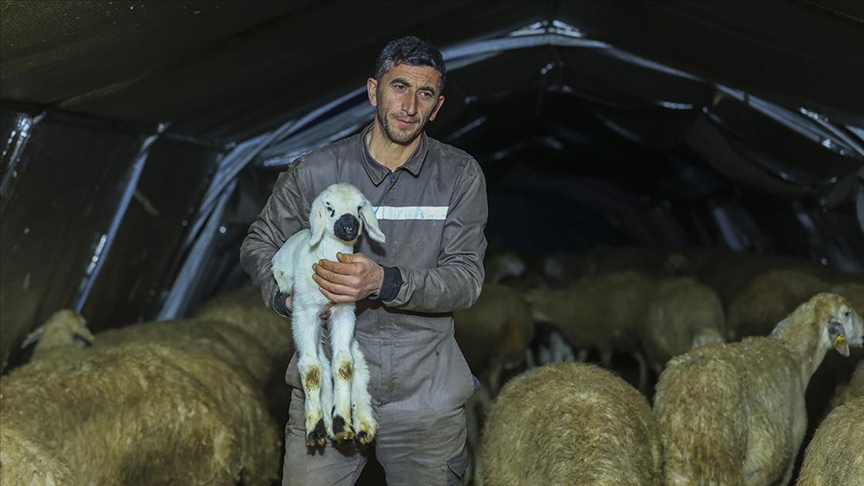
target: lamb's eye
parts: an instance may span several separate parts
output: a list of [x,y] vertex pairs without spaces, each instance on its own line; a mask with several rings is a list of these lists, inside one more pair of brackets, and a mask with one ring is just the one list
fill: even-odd
[[851,316],[851,312],[852,311],[848,310],[844,313],[844,317],[846,318],[850,318]]
[[328,204],[327,203],[326,208],[332,218],[335,214],[335,210]]
[[361,211],[363,206],[361,205],[359,205],[357,209],[359,213],[360,210]]

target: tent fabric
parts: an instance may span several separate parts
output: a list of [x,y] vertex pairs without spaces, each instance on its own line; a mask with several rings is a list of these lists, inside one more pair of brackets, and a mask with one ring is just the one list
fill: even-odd
[[431,136],[465,149],[480,161],[490,182],[490,232],[515,246],[539,244],[528,237],[552,222],[544,207],[569,207],[558,244],[581,250],[597,242],[673,246],[710,242],[744,250],[757,247],[798,254],[845,270],[864,272],[864,62],[864,3],[837,1],[504,1],[105,1],[0,1],[0,251],[0,357],[5,362],[24,335],[60,306],[84,310],[97,327],[181,315],[224,283],[241,277],[234,250],[277,174],[303,152],[356,132],[374,116],[363,89],[376,55],[387,40],[412,33],[441,46],[449,67],[445,107],[428,129]]

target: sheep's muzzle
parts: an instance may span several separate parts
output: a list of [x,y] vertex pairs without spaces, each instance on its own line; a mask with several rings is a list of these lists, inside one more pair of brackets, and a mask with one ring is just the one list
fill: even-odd
[[358,219],[354,216],[350,214],[343,214],[334,224],[334,232],[335,236],[344,241],[349,242],[355,240],[359,234],[360,224]]

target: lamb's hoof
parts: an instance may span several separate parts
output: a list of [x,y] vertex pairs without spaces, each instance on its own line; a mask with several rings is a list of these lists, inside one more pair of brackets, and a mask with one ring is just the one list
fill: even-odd
[[375,432],[368,432],[364,430],[360,430],[356,436],[358,442],[363,445],[367,445],[371,443],[375,438]]
[[350,440],[354,438],[354,432],[351,426],[346,424],[345,419],[339,415],[335,415],[333,418],[333,430],[335,438],[338,444],[343,441]]
[[320,419],[316,425],[313,431],[307,433],[306,442],[307,446],[314,447],[320,447],[325,445],[327,434],[323,419]]

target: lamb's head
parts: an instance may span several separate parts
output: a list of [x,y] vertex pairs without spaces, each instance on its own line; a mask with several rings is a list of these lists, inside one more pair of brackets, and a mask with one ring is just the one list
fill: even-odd
[[813,309],[816,324],[822,327],[821,341],[828,343],[844,356],[848,357],[850,353],[849,346],[855,346],[860,347],[864,346],[864,323],[861,316],[853,309],[846,299],[835,293],[820,293],[813,297],[809,302],[813,304]]
[[371,205],[364,195],[355,186],[345,183],[338,183],[328,187],[317,196],[313,202],[310,217],[310,226],[311,232],[310,247],[318,244],[326,233],[352,246],[361,232],[365,231],[369,237],[380,243],[385,243],[385,237],[379,227]]

